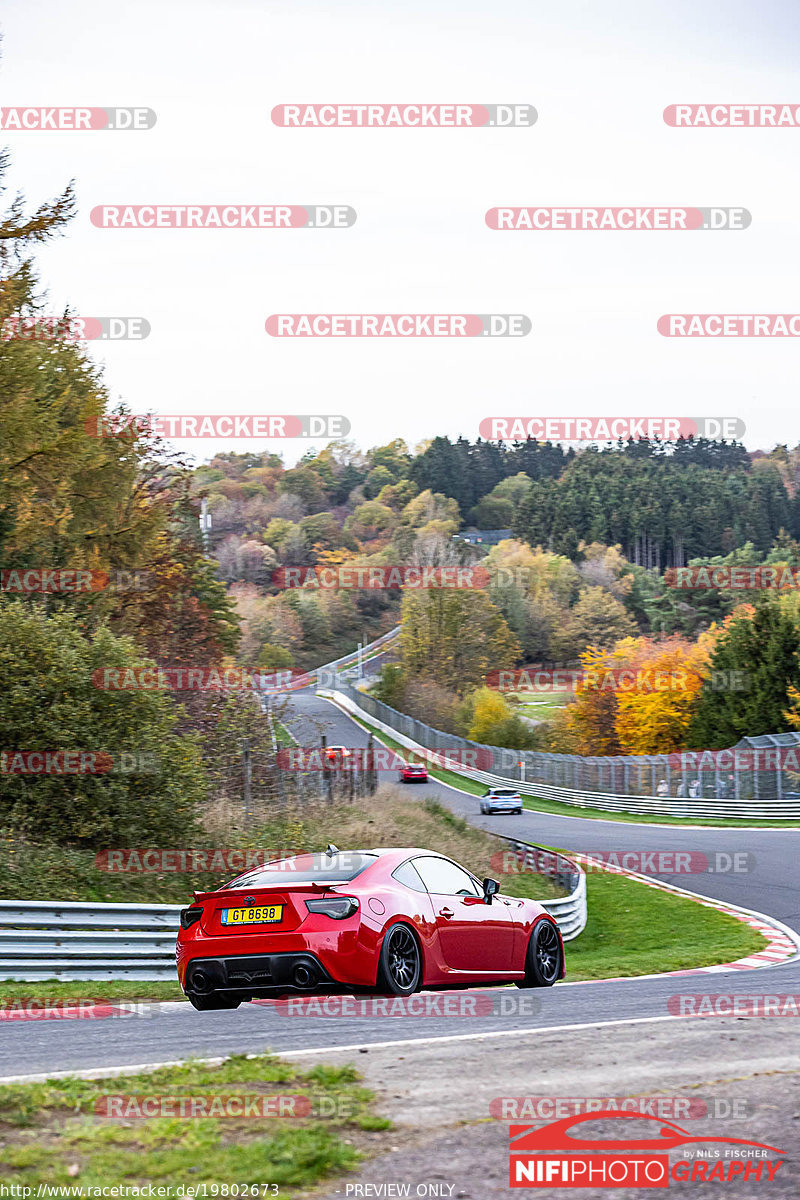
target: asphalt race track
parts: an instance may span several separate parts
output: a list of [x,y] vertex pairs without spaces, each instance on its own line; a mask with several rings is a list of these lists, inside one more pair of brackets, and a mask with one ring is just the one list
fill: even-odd
[[[207,1058],[242,1052],[298,1053],[343,1048],[352,1057],[359,1048],[418,1041],[423,1045],[476,1047],[486,1042],[494,1047],[532,1044],[537,1031],[571,1029],[576,1037],[582,1027],[623,1021],[618,1030],[667,1031],[686,1021],[669,1015],[667,1000],[678,993],[800,994],[800,960],[759,970],[567,984],[534,993],[492,988],[497,1010],[486,1015],[471,1015],[468,1003],[451,1015],[389,1016],[378,1013],[343,1017],[289,1016],[271,1003],[248,1004],[232,1012],[197,1013],[185,1002],[148,1006],[139,1014],[120,1019],[7,1022],[0,1031],[0,1081],[13,1077],[169,1062],[192,1056]],[[477,825],[493,831],[570,850],[750,850],[756,857],[749,873],[658,876],[683,887],[774,916],[800,933],[800,897],[796,883],[800,830],[716,830],[650,826],[524,812],[521,816],[480,817],[477,800],[432,781],[425,785],[406,785],[421,797],[432,794]],[[308,691],[295,694],[290,724],[300,743],[318,744],[320,732],[326,732],[329,743],[364,746],[369,735],[334,706]]]

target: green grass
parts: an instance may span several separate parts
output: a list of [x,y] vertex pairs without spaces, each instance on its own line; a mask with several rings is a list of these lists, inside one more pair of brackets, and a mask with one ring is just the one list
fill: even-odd
[[527,692],[509,693],[506,698],[512,703],[512,711],[535,720],[546,720],[562,709],[575,695],[571,692],[563,692],[541,693],[537,699],[533,699],[533,693]]
[[0,981],[0,1005],[33,997],[50,1001],[77,1000],[88,1002],[95,1000],[135,1001],[144,999],[162,1001],[181,1000],[185,998],[176,978],[174,980],[144,981],[119,980],[105,981],[67,981],[55,980],[44,982]]
[[594,979],[655,973],[730,962],[762,950],[767,941],[746,924],[715,909],[705,907],[687,898],[673,895],[609,873],[603,872],[587,875],[588,922],[585,930],[575,941],[566,943],[567,980]]
[[[149,871],[108,871],[97,865],[95,853],[92,849],[10,839],[0,841],[0,899],[187,904],[194,891],[214,890],[236,873],[230,868],[220,871],[179,871],[158,873]],[[253,846],[272,847],[283,843],[253,840],[259,833],[230,830],[215,836],[191,837],[188,847],[213,850],[214,845],[245,850]]]
[[[250,1058],[239,1054],[214,1067],[193,1063],[133,1076],[91,1081],[74,1079],[0,1087],[0,1144],[4,1166],[2,1182],[35,1187],[40,1183],[101,1187],[110,1184],[190,1184],[199,1188],[234,1182],[276,1184],[282,1200],[287,1200],[332,1175],[355,1169],[365,1154],[384,1148],[382,1133],[391,1123],[374,1112],[372,1093],[363,1087],[353,1066],[318,1066],[303,1072],[269,1054]],[[95,1103],[106,1095],[189,1097],[227,1096],[235,1093],[264,1096],[299,1095],[311,1101],[312,1113],[303,1117],[195,1118],[161,1117],[120,1120],[96,1115]]]
[[297,744],[295,738],[284,724],[276,720],[274,724],[276,742],[280,748],[290,747]]
[[[792,820],[778,822],[774,821],[739,819],[682,818],[659,814],[655,815],[619,812],[601,809],[591,809],[538,797],[523,796],[523,807],[528,810],[563,816],[638,824],[653,824],[715,828],[795,828],[800,826],[800,821]],[[468,794],[482,796],[486,790],[486,785],[451,771],[428,767],[430,777]],[[375,736],[377,740],[405,754],[407,749],[382,732],[378,734],[370,723],[348,713],[349,718]]]

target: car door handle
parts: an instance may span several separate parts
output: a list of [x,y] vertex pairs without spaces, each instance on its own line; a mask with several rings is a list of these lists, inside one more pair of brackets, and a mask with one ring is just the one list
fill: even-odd
[[449,919],[454,915],[453,910],[445,907],[439,910],[439,915]]

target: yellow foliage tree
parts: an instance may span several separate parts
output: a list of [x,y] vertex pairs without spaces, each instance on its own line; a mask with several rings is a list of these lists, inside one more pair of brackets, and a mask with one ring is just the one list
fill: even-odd
[[485,687],[478,689],[474,695],[474,702],[472,722],[467,735],[470,740],[480,743],[489,743],[492,729],[510,717],[511,713],[503,696],[498,691]]
[[591,646],[580,656],[585,678],[577,684],[575,703],[567,709],[569,726],[577,738],[578,753],[600,755],[668,753],[685,748],[687,734],[701,689],[709,673],[709,658],[721,628],[713,626],[694,643],[677,636],[656,642],[646,637],[624,638],[607,652]]
[[621,753],[637,755],[667,753],[684,748],[698,693],[708,675],[708,661],[715,634],[710,631],[693,644],[679,637],[671,637],[660,643],[654,643],[645,638],[635,665],[635,682],[630,691],[620,687],[617,691],[617,712],[615,724]]

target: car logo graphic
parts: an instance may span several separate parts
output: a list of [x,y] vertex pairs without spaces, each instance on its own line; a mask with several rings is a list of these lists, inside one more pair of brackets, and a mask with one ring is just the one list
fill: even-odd
[[[624,1151],[665,1150],[693,1143],[718,1143],[756,1147],[780,1154],[786,1153],[768,1144],[737,1138],[703,1135],[693,1135],[673,1122],[662,1119],[643,1117],[639,1114],[617,1110],[600,1110],[595,1112],[568,1117],[539,1128],[516,1124],[510,1126],[511,1152],[534,1152],[538,1150],[569,1150],[590,1149],[612,1151]],[[650,1138],[618,1139],[614,1140],[582,1137],[569,1131],[573,1126],[603,1120],[620,1120],[649,1121],[660,1127]]]
[[245,904],[251,906],[249,905],[254,905],[255,901],[255,896],[245,896]]

